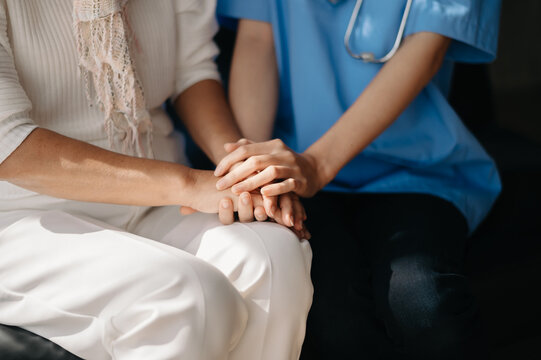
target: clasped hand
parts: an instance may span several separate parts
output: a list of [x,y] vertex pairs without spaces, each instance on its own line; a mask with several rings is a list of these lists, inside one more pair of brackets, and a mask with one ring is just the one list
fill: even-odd
[[306,154],[299,154],[295,152],[278,139],[260,143],[254,143],[244,138],[235,143],[226,144],[225,149],[228,153],[217,166],[214,175],[223,176],[216,184],[217,189],[221,191],[230,188],[234,194],[239,195],[247,193],[262,195],[264,210],[267,215],[283,225],[294,227],[298,232],[305,228],[303,222],[306,218],[304,210],[297,196],[306,197],[312,197],[322,186],[318,175],[316,159]]
[[[214,180],[217,191],[208,191],[208,184],[213,181],[209,179],[208,172],[202,172],[194,182],[207,190],[201,189],[202,193],[206,193],[213,198],[220,197],[218,211],[221,222],[228,225],[234,221],[234,212],[237,211],[240,222],[249,222],[254,220],[265,221],[270,218],[280,224],[289,227],[301,238],[310,238],[310,234],[304,225],[306,214],[298,196],[311,197],[324,186],[324,182],[318,177],[317,160],[307,154],[299,154],[295,152],[278,139],[260,143],[255,143],[244,138],[235,143],[229,143],[224,145],[227,155],[221,160],[214,172],[215,177],[222,177],[218,181]],[[207,212],[215,212],[211,209],[201,208],[196,205],[191,208],[184,207],[181,211],[186,214],[196,210]],[[203,203],[210,204],[218,204],[213,200],[209,199]]]

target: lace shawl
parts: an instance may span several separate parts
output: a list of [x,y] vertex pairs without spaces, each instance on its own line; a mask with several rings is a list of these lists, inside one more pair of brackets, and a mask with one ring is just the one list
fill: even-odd
[[[90,100],[96,103],[104,113],[105,121],[105,128],[112,148],[134,156],[143,157],[152,157],[152,123],[146,107],[142,83],[138,77],[130,48],[134,41],[127,17],[126,9],[128,4],[128,0],[74,0],[73,9],[74,29],[81,73],[87,87],[87,94]],[[92,88],[95,100],[91,99]]]

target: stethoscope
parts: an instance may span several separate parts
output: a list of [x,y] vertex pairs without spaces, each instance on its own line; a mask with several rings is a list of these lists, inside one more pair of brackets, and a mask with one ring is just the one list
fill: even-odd
[[[351,48],[350,41],[351,43],[351,37],[356,23],[359,18],[360,11],[364,0],[357,0],[348,25],[344,38],[344,45],[349,55],[356,59],[371,63],[384,63],[390,60],[394,56],[401,44],[404,32],[411,8],[413,0],[408,0],[405,8],[399,29],[393,46],[389,52],[384,56],[380,58],[376,58],[373,52],[365,52],[355,53]],[[331,3],[335,4],[340,0],[329,0]]]

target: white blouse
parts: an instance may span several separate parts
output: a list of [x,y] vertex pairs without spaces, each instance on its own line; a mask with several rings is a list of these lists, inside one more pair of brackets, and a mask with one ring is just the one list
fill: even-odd
[[[72,25],[72,0],[0,0],[0,164],[4,161],[37,126],[105,148],[110,148],[104,128],[103,115],[96,106],[91,106],[87,98],[84,84],[79,75],[78,60]],[[144,88],[147,106],[151,114],[154,127],[154,151],[157,158],[172,161],[178,158],[179,154],[172,154],[172,147],[163,145],[173,132],[173,126],[161,107],[165,100],[176,96],[195,83],[207,79],[220,79],[213,59],[219,52],[212,39],[218,29],[215,19],[215,0],[130,0],[128,10],[129,21],[135,35],[137,46],[134,52],[136,67]],[[10,184],[0,181],[0,201],[25,192]]]

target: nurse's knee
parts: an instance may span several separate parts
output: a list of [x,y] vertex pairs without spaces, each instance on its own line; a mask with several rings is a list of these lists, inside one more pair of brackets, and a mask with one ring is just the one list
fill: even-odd
[[384,313],[385,320],[392,332],[400,338],[415,342],[419,347],[429,347],[436,350],[448,348],[452,344],[460,342],[465,329],[474,318],[476,307],[475,302],[469,290],[466,277],[458,274],[437,272],[421,259],[409,258],[405,258],[394,261],[391,267],[391,275],[387,294],[379,294],[380,298],[375,300],[385,302],[388,308]]

